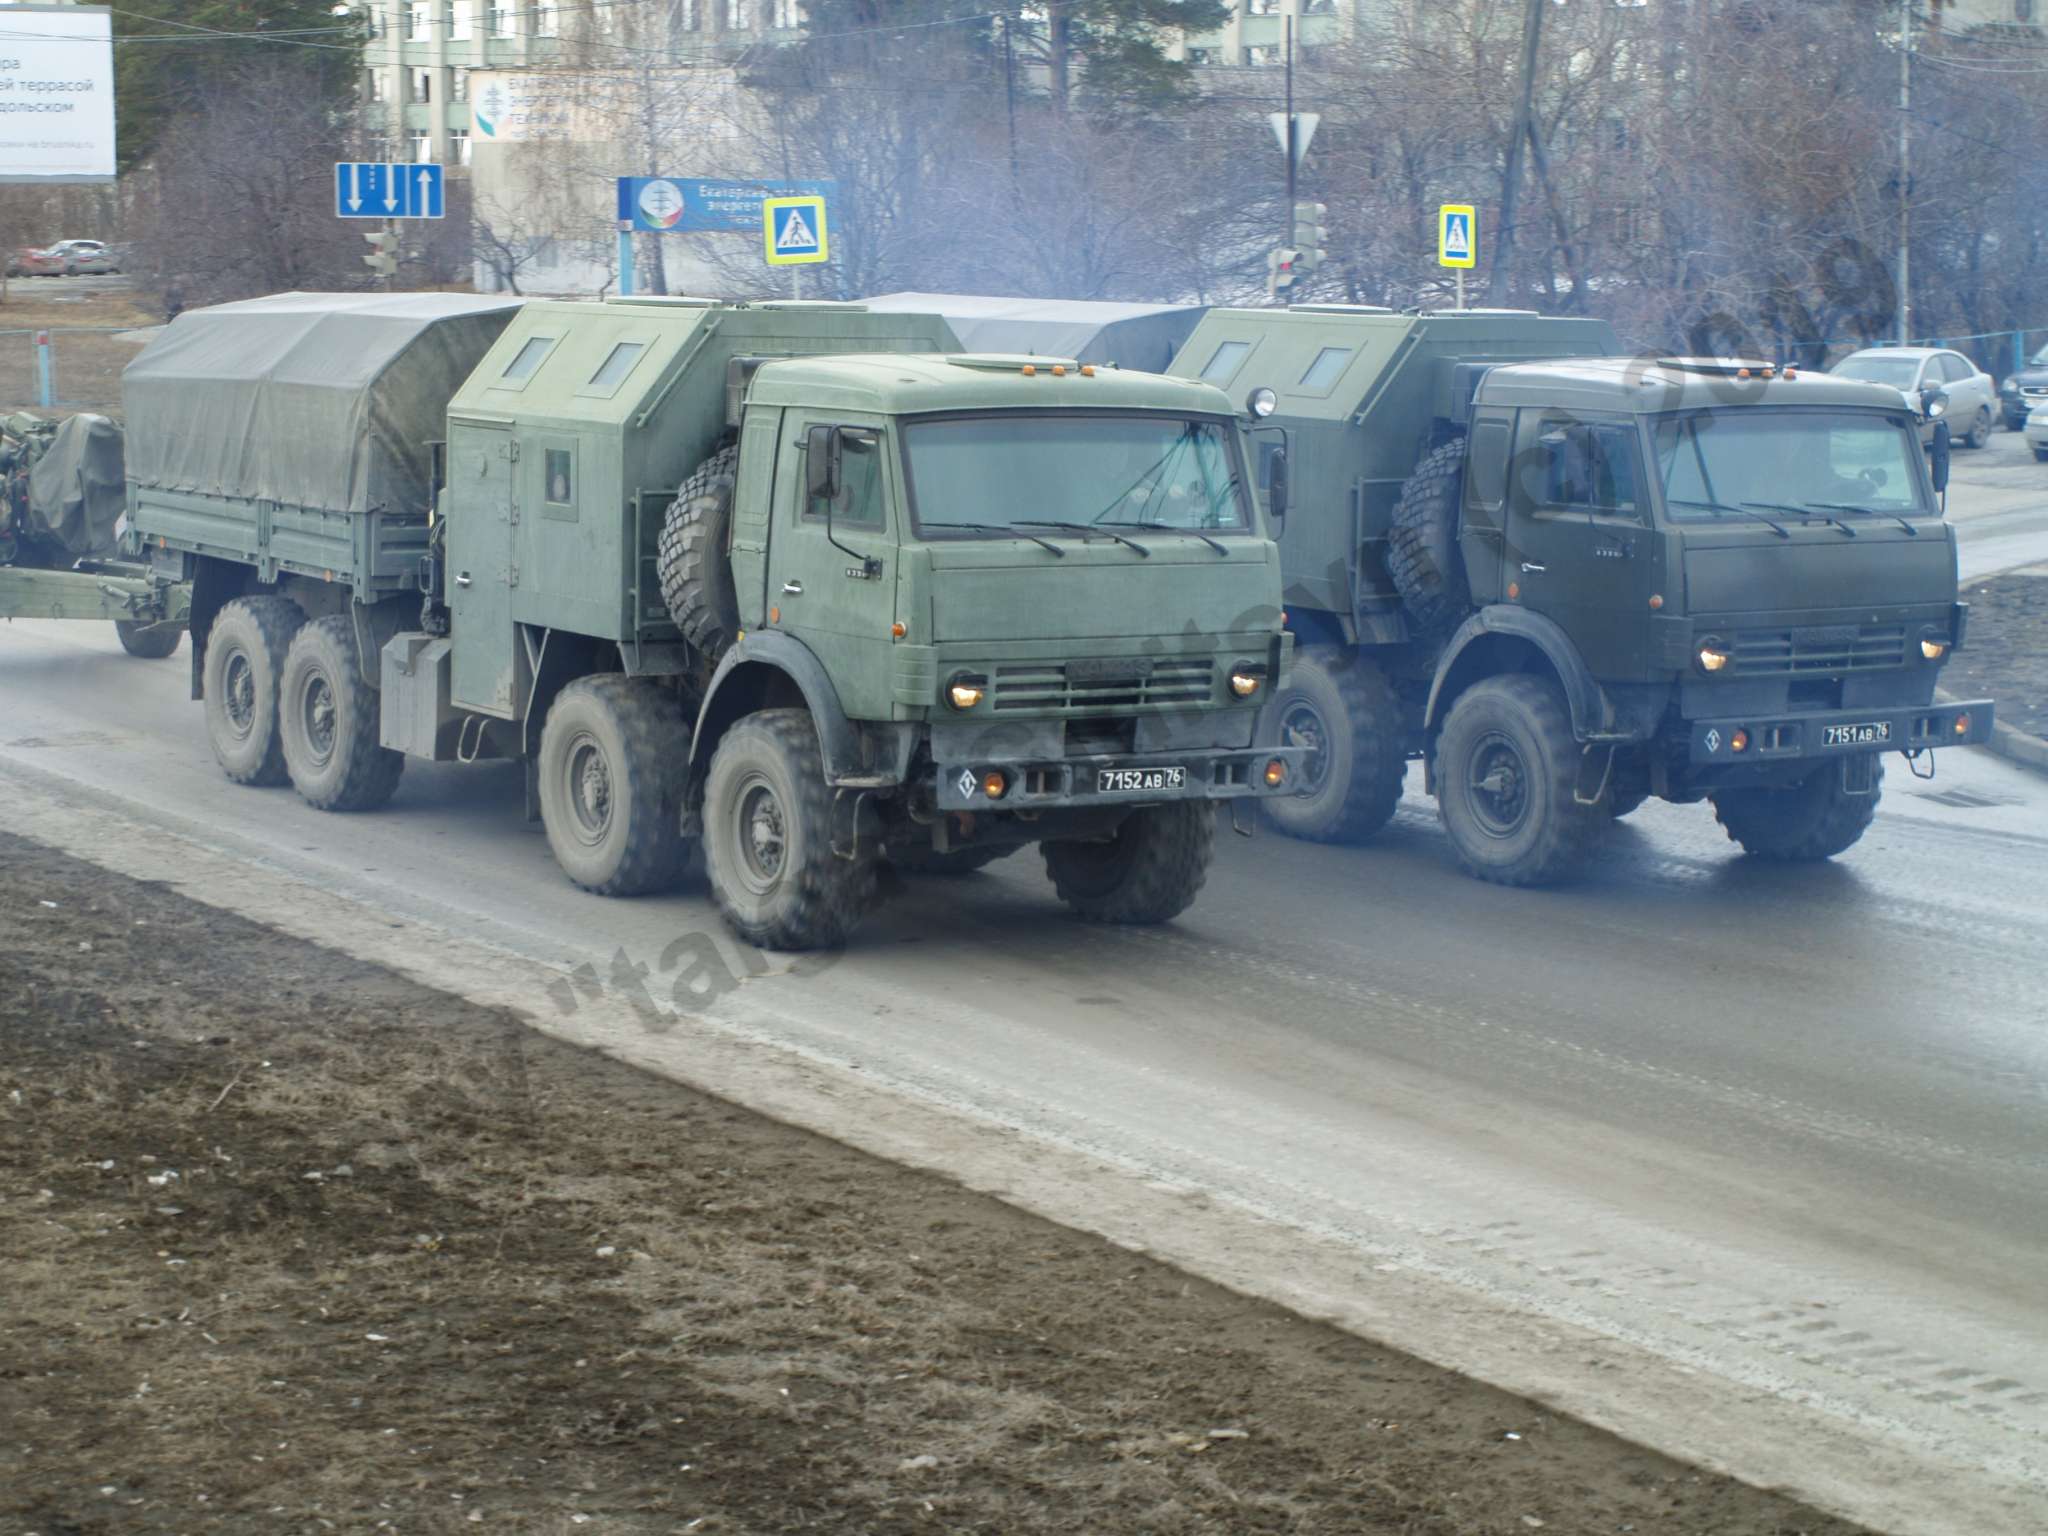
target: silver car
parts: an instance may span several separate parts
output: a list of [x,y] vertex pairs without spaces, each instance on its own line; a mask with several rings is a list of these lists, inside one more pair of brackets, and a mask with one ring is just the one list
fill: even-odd
[[1941,348],[1882,347],[1858,350],[1831,368],[1833,374],[1889,385],[1900,390],[1921,418],[1923,440],[1932,440],[1937,422],[1919,408],[1924,391],[1932,386],[1945,392],[1947,399],[1946,418],[1955,444],[1979,449],[1988,442],[1999,407],[1995,381],[1959,352]]
[[63,276],[99,275],[117,272],[121,269],[115,250],[100,241],[85,239],[68,239],[48,248],[47,254],[61,260]]

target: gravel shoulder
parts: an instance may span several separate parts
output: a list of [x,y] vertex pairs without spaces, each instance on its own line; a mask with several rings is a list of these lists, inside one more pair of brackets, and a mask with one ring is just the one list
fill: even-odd
[[9,1256],[0,1327],[0,1529],[29,1534],[173,1531],[1023,1532],[1846,1533],[1854,1528],[1773,1494],[1696,1470],[1406,1356],[1208,1285],[1162,1265],[534,1033],[518,1020],[19,839],[0,839],[0,1249]]
[[1967,641],[1943,670],[1942,687],[1957,697],[1989,697],[1995,702],[1996,719],[2036,738],[2048,737],[2048,565],[2041,564],[1964,585],[1962,596],[1970,607]]

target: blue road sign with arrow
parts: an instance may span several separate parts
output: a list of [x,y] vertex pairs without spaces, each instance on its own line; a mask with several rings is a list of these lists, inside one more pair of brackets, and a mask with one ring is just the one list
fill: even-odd
[[342,162],[335,164],[336,216],[343,218],[388,219],[438,219],[444,216],[444,168],[438,164]]

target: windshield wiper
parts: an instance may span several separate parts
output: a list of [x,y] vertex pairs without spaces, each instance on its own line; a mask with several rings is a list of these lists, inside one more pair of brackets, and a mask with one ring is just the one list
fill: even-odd
[[1152,552],[1141,544],[1126,537],[1106,530],[1095,524],[1085,524],[1067,521],[1041,520],[1028,520],[1011,526],[1053,528],[1076,533],[1084,538],[1098,532],[1103,532],[1108,537],[1135,550],[1142,557],[1149,558]]
[[942,528],[961,528],[996,534],[1008,534],[1036,543],[1049,551],[1057,557],[1064,558],[1066,552],[1054,543],[1035,534],[1023,531],[1018,526],[1009,524],[1000,525],[964,522],[948,522],[932,525],[935,530]]
[[1667,504],[1675,506],[1700,508],[1708,511],[1717,517],[1725,513],[1734,513],[1766,524],[1781,538],[1791,538],[1789,531],[1770,517],[1748,508],[1714,501],[1667,498]]
[[1109,524],[1098,524],[1094,526],[1130,526],[1152,531],[1176,533],[1200,539],[1211,547],[1219,556],[1228,556],[1228,548],[1218,540],[1196,529],[1155,521],[1110,520]]
[[1917,537],[1920,533],[1920,529],[1900,514],[1881,511],[1877,509],[1850,504],[1827,502],[1815,502],[1812,506],[1829,510],[1850,512],[1873,517],[1888,517],[1895,521],[1911,536]]
[[1745,502],[1743,507],[1783,512],[1806,519],[1818,515],[1820,519],[1837,528],[1850,538],[1857,537],[1856,530],[1849,524],[1823,510],[1818,502],[1799,506],[1767,502]]

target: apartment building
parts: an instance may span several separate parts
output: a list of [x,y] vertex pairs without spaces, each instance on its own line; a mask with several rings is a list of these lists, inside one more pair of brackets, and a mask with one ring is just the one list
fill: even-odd
[[362,19],[367,32],[363,86],[366,116],[389,158],[467,167],[480,137],[473,76],[488,72],[616,67],[651,60],[669,66],[711,61],[757,43],[800,36],[800,0],[345,0],[346,10]]

